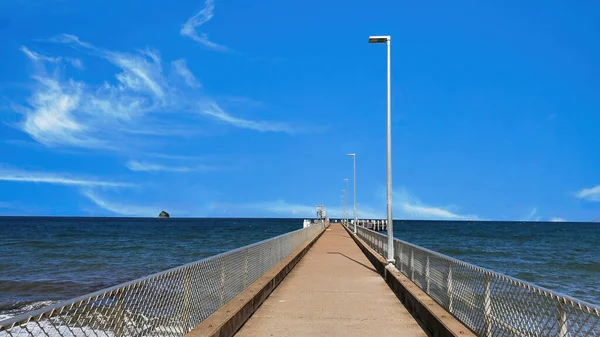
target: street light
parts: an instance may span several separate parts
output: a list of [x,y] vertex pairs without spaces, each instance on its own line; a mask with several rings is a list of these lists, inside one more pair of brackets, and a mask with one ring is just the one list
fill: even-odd
[[[344,194],[341,195],[341,200],[340,217],[340,221],[343,225],[343,216],[344,218],[343,212],[344,198]],[[344,192],[344,190],[341,191]]]
[[346,223],[347,226],[348,205],[348,178],[344,178],[345,182],[346,182],[345,195],[345,211],[346,219],[345,217]]
[[393,264],[395,263],[394,256],[393,233],[392,200],[392,172],[391,139],[391,61],[390,52],[391,36],[369,36],[369,43],[387,43],[387,199],[387,220],[388,242],[388,255],[387,262]]
[[354,228],[354,232],[356,235],[357,231],[357,224],[356,205],[356,154],[352,153],[354,154],[350,154],[346,155],[349,156],[353,157],[354,165],[354,184],[353,182],[354,188],[354,204],[353,208]]

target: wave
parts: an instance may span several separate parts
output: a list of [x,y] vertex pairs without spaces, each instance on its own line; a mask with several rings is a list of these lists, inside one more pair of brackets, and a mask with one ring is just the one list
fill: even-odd
[[32,302],[20,301],[0,303],[0,322],[27,312],[39,309],[53,304],[59,301],[44,300],[46,301],[30,301]]
[[43,280],[35,281],[21,281],[0,279],[0,287],[3,293],[7,293],[13,295],[20,295],[28,296],[33,293],[43,296],[52,298],[57,297],[61,298],[65,295],[75,295],[84,292],[92,291],[106,286],[106,284],[96,283],[98,284],[88,284],[72,281],[47,281]]
[[451,257],[466,256],[480,256],[485,255],[500,256],[498,257],[510,255],[510,253],[505,251],[491,251],[471,249],[449,248],[441,248],[437,250],[440,253],[447,255]]

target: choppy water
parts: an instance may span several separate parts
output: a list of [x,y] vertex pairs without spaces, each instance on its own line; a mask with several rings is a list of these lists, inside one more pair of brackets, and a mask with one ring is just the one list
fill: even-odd
[[121,218],[0,218],[0,318],[41,307],[58,300],[67,299],[138,278],[176,266],[197,260],[302,228],[302,219],[287,220],[269,219],[143,219]]
[[548,288],[600,306],[600,223],[536,222],[460,222],[438,221],[394,221],[394,235],[404,240],[468,262]]
[[[150,219],[96,218],[25,218],[0,218],[0,318],[46,305],[54,301],[67,299],[127,281],[285,233],[302,227],[302,219]],[[600,305],[600,224],[551,223],[395,221],[395,235],[405,240],[487,268],[495,270]]]

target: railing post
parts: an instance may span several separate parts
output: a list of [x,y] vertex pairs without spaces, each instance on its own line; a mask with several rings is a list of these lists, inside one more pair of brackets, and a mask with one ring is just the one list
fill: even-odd
[[[283,243],[279,242],[275,244],[277,244],[278,256],[278,257],[279,262],[282,258],[283,260],[283,249],[282,244]],[[273,240],[276,241],[281,241],[281,239],[276,239],[278,240]]]
[[451,314],[453,310],[453,304],[452,291],[453,293],[452,286],[452,267],[450,264],[448,268],[447,288],[447,294],[449,302],[449,306],[448,309]]
[[484,297],[484,315],[485,321],[486,337],[492,337],[492,317],[491,294],[491,280],[490,276],[486,274],[485,278]]
[[225,264],[223,260],[221,260],[220,266],[221,264],[220,273],[220,306],[223,306],[225,303]]
[[429,255],[427,255],[426,264],[425,276],[426,278],[426,293],[429,294],[430,294],[430,262]]
[[183,318],[185,322],[185,331],[186,333],[192,329],[190,322],[191,318],[191,310],[190,312],[191,306],[191,272],[189,267],[183,272],[185,273],[184,296],[184,305]]
[[411,279],[412,280],[414,281],[414,249],[411,249],[410,265]]
[[244,271],[244,288],[245,290],[248,286],[248,257],[249,253],[247,248],[245,254]]
[[122,288],[121,291],[117,297],[117,303],[115,308],[116,312],[116,321],[115,323],[116,329],[114,333],[114,337],[121,337],[124,335],[125,329],[125,321],[124,298],[124,294],[125,292]]
[[568,337],[568,330],[567,319],[567,315],[564,304],[560,302],[558,303],[559,315],[559,337]]
[[404,245],[400,244],[400,270],[403,274],[403,246]]

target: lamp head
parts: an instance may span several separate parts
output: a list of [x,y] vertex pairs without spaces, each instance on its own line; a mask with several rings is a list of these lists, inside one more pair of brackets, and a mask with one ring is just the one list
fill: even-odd
[[391,40],[391,37],[389,36],[370,36],[369,39],[369,43],[385,43]]

